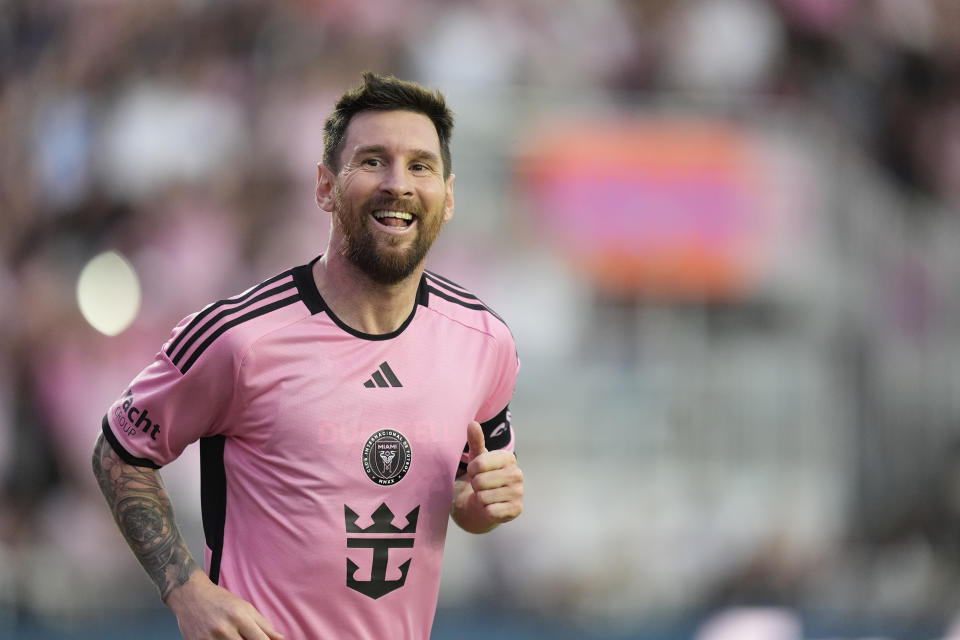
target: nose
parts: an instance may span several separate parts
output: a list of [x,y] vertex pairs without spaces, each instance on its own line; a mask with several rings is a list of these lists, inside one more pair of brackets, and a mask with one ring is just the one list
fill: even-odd
[[400,198],[412,196],[413,192],[405,166],[401,163],[392,163],[384,173],[380,185],[381,191],[395,198]]

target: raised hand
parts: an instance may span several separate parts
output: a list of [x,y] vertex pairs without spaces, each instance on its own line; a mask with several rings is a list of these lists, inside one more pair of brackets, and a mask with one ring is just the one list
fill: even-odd
[[465,530],[477,533],[488,531],[500,524],[514,519],[522,513],[524,492],[523,475],[512,452],[500,450],[488,451],[485,446],[483,431],[479,423],[474,421],[467,426],[468,460],[466,473],[458,479],[454,497],[453,514],[454,520]]

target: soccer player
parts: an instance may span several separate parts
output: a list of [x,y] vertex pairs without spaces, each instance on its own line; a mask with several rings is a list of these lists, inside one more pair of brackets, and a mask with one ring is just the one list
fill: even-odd
[[[343,94],[325,125],[323,163],[318,167],[317,204],[333,217],[328,245],[322,255],[183,319],[153,360],[108,409],[93,457],[94,471],[122,534],[178,620],[184,638],[292,638],[427,638],[435,612],[448,514],[464,530],[482,534],[522,512],[523,476],[516,463],[509,407],[519,367],[513,338],[503,321],[468,290],[424,268],[425,256],[455,207],[449,150],[453,119],[441,94],[395,78],[365,73],[362,85]],[[176,526],[158,470],[199,439],[206,572],[192,558]]]

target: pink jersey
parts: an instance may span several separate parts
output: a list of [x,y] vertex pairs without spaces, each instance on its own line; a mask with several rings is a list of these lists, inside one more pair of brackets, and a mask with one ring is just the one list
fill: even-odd
[[180,322],[154,361],[140,373],[104,416],[103,433],[117,452],[130,464],[159,468],[176,458],[190,442],[201,441],[203,523],[207,547],[206,566],[212,580],[254,604],[287,638],[428,638],[437,602],[443,549],[454,480],[465,454],[467,424],[473,419],[483,423],[488,449],[514,449],[508,409],[519,367],[512,336],[504,323],[468,291],[431,272],[423,274],[414,311],[398,330],[386,335],[367,335],[351,329],[328,310],[314,283],[308,264],[266,281],[236,297],[213,304]]

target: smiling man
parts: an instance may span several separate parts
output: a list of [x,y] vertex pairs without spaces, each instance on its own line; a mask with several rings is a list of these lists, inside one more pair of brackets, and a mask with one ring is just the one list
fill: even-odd
[[340,253],[377,284],[392,285],[408,279],[422,264],[430,247],[453,212],[453,177],[440,154],[438,135],[432,121],[421,113],[406,111],[366,111],[352,117],[349,132],[329,131],[327,138],[337,153],[325,154],[325,165],[319,167],[317,199],[320,207],[333,214],[333,233],[329,249]]
[[[519,367],[512,335],[502,321],[468,290],[424,268],[427,253],[454,210],[450,147],[453,119],[442,96],[412,83],[366,73],[360,87],[344,93],[326,123],[323,162],[318,169],[317,204],[333,217],[327,250],[309,264],[294,267],[234,297],[221,300],[182,320],[158,354],[108,409],[94,453],[94,471],[122,534],[176,616],[185,638],[428,638],[436,606],[448,517],[468,532],[483,533],[521,515],[524,479],[516,462],[509,406]],[[203,521],[207,547],[204,572],[191,556],[176,526],[158,470],[199,439],[201,452]],[[144,432],[130,416],[131,407],[150,417],[152,428]]]

